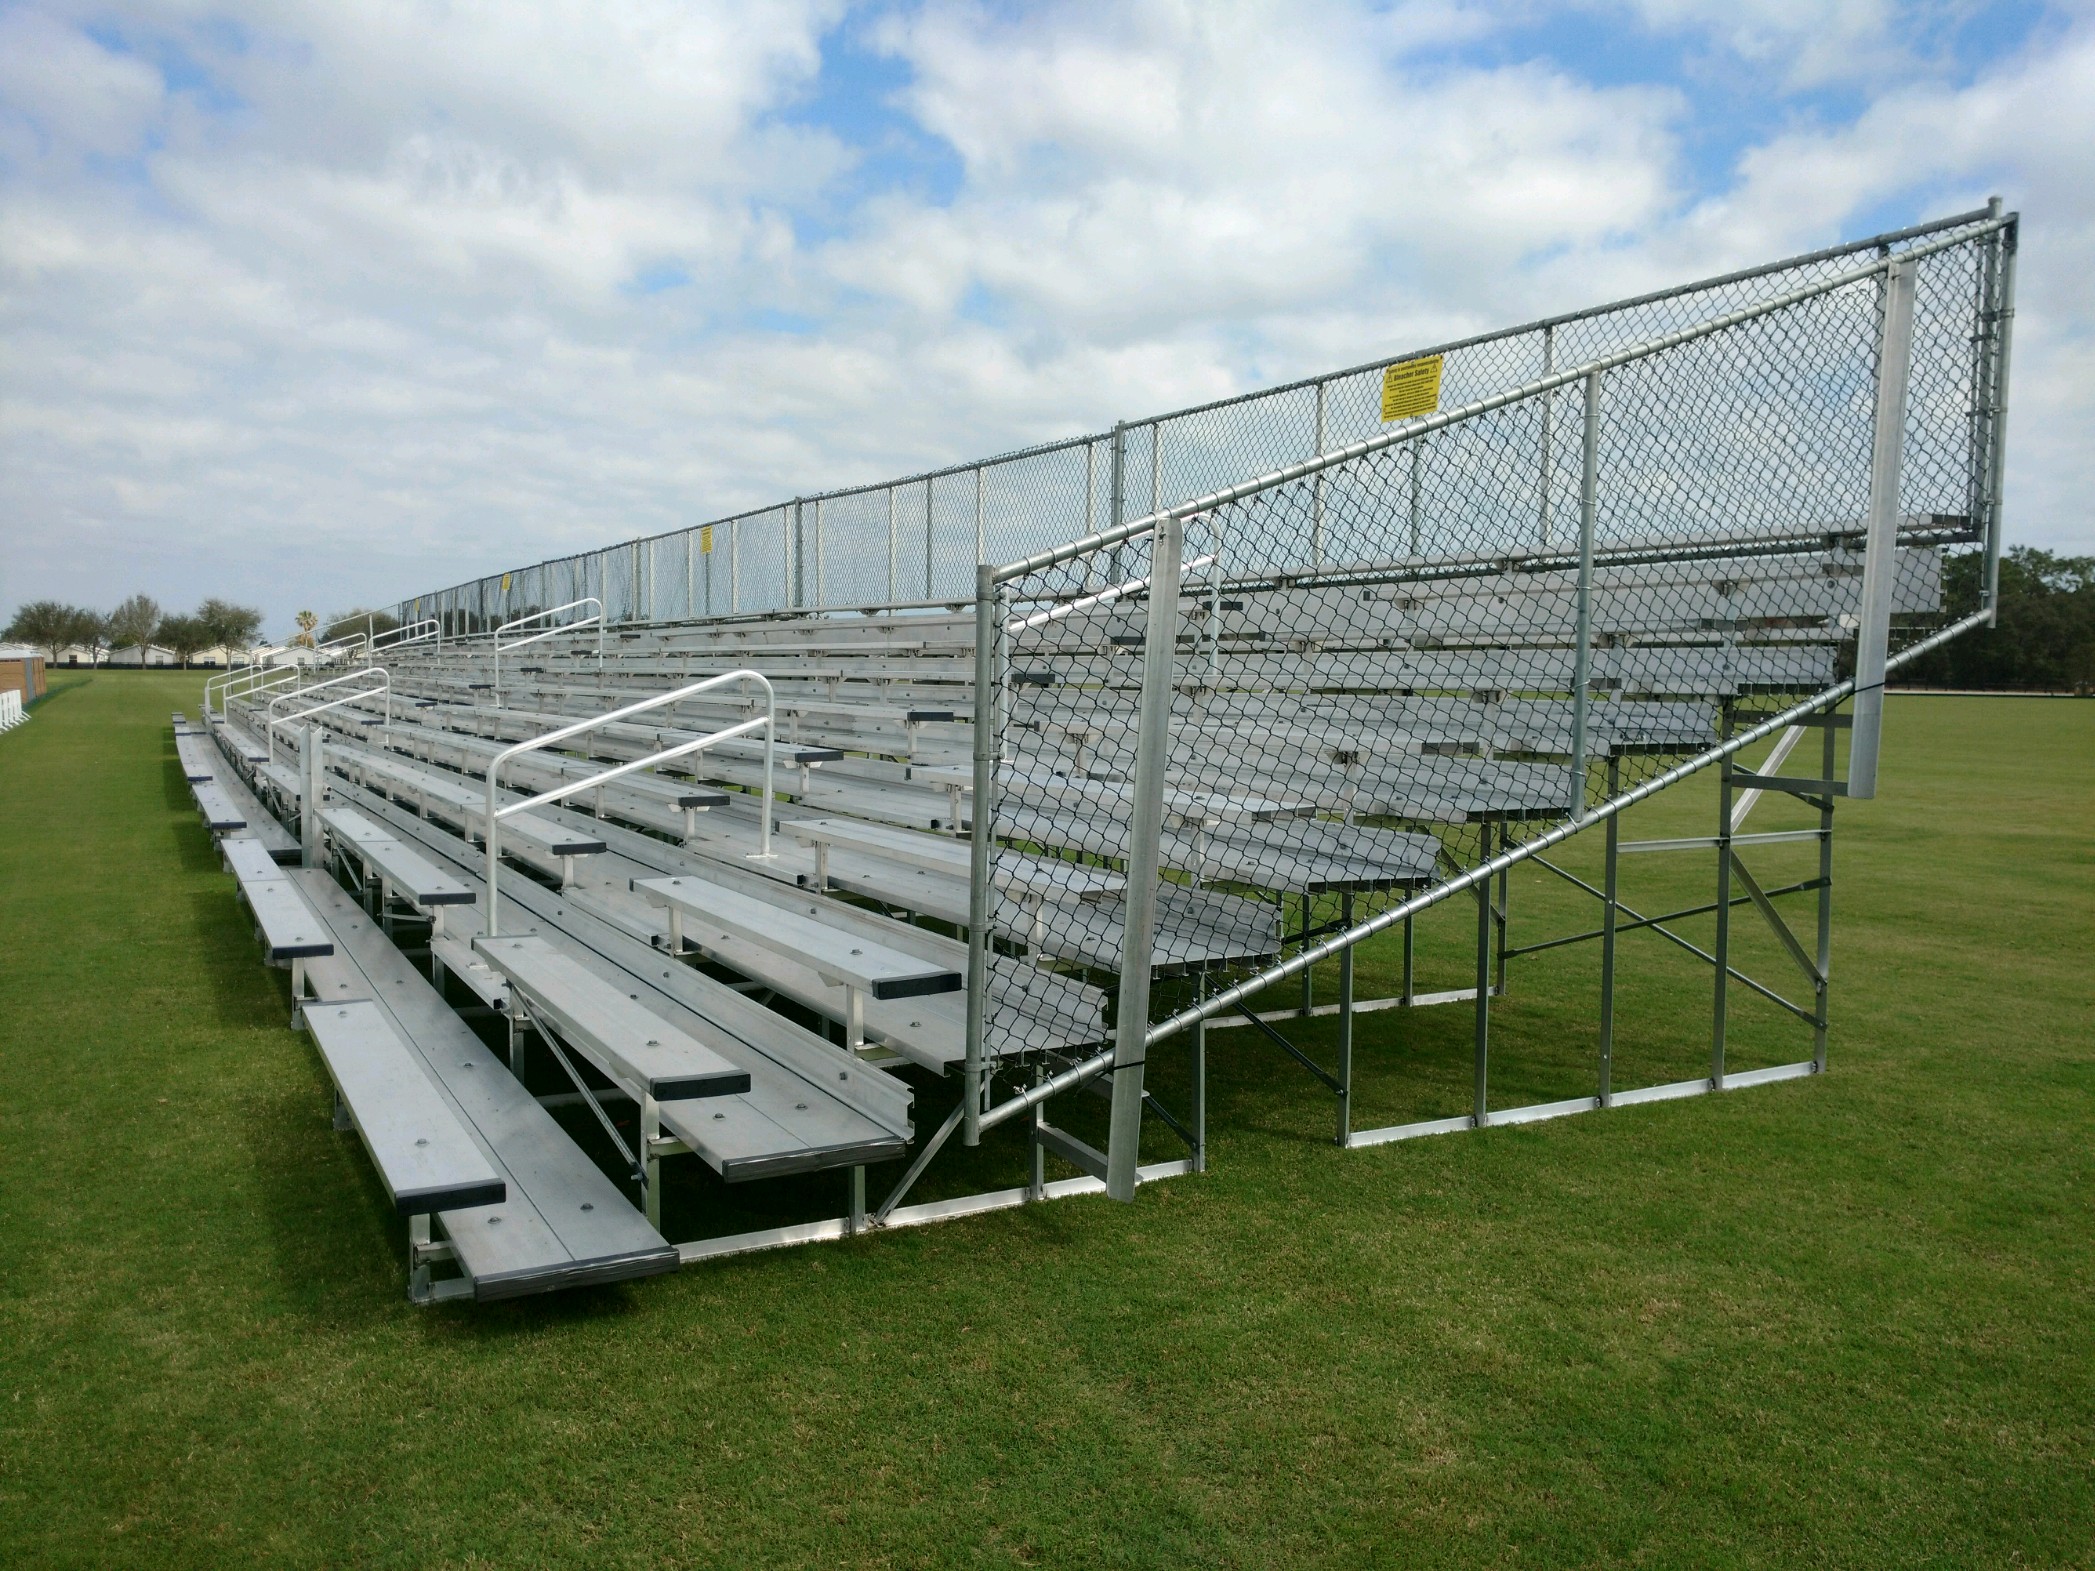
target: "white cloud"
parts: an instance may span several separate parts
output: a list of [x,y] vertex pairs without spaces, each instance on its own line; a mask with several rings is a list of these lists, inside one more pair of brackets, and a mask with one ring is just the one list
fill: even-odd
[[129,154],[160,114],[164,98],[162,76],[141,61],[109,53],[77,31],[40,12],[23,10],[0,13],[0,102],[32,137],[62,154]]
[[[1886,210],[1943,211],[1999,186],[2029,207],[2010,507],[2028,536],[2095,549],[2085,504],[2095,315],[2095,46],[2076,28],[1970,82],[1896,77],[1851,124],[1798,124],[1749,152],[1713,196],[1689,167],[1695,81],[1599,87],[1571,63],[1488,49],[1520,16],[1449,5],[1105,4],[993,12],[941,2],[858,23],[911,77],[895,107],[958,161],[952,199],[860,189],[846,136],[803,123],[838,5],[447,6],[355,0],[319,9],[248,0],[231,17],[172,1],[120,10],[15,9],[0,16],[0,555],[0,607],[43,592],[104,601],[139,587],[172,604],[229,588],[288,612],[384,598],[800,492],[1011,446],[1835,239]],[[1642,26],[1700,40],[1789,81],[1813,76],[1813,49],[1877,60],[1903,40],[1879,8],[1643,0]]]
[[1775,69],[1790,87],[1806,87],[1872,75],[1913,62],[1914,52],[1906,41],[1921,7],[1908,7],[1904,13],[1890,0],[1624,0],[1622,8],[1635,13],[1647,26],[1660,31],[1698,36],[1743,62]]

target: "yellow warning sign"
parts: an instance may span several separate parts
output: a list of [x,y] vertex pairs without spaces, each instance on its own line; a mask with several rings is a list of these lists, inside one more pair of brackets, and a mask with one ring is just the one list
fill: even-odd
[[708,525],[700,527],[699,534],[699,549],[702,554],[710,554],[714,548],[713,526]]
[[1390,365],[1385,371],[1382,388],[1381,418],[1385,423],[1433,413],[1438,407],[1444,357],[1436,354]]
[[[502,590],[506,592],[510,589],[511,583],[511,574],[505,573],[502,578],[501,585]],[[1385,402],[1387,397],[1385,393]]]

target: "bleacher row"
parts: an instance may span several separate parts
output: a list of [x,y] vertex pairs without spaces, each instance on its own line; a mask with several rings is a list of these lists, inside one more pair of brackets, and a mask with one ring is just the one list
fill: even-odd
[[[876,612],[627,627],[544,639],[496,682],[486,640],[423,641],[382,651],[391,694],[284,724],[272,759],[265,704],[236,698],[196,727],[176,716],[175,745],[200,811],[335,1083],[342,1126],[356,1129],[409,1228],[414,1296],[490,1298],[670,1270],[681,1257],[662,1232],[660,1162],[690,1156],[730,1183],[893,1161],[912,1149],[918,1091],[945,1099],[966,1048],[975,661],[973,613]],[[1569,795],[1573,616],[1563,571],[1324,586],[1187,584],[1164,839],[1160,974],[1259,964],[1279,954],[1287,898],[1419,886],[1442,876],[1450,832],[1476,820],[1562,816]],[[995,827],[986,1050],[1017,1042],[1050,1065],[1097,1050],[1117,948],[1144,612],[1135,595],[1013,611],[1026,653],[1011,665]],[[1837,540],[1820,550],[1610,569],[1596,579],[1588,757],[1699,752],[1715,740],[1720,704],[1745,693],[1825,687],[1857,606],[1860,557]],[[486,936],[487,768],[508,745],[737,667],[769,678],[781,719],[772,857],[760,861],[764,742],[747,736],[501,819],[504,874],[496,939]],[[500,808],[752,718],[752,700],[724,688],[514,760],[503,777]],[[1938,610],[1942,570],[1933,550],[1901,551],[1896,610]],[[548,1110],[580,1101],[594,1108],[621,1156],[608,1173]],[[1228,793],[1204,789],[1201,758],[1221,746],[1235,757]],[[557,1068],[572,1090],[532,1092]],[[498,1020],[499,1051],[473,1025]]]

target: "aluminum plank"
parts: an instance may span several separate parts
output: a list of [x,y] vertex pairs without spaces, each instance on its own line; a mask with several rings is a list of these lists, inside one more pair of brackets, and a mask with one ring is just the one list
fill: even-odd
[[474,950],[510,979],[514,991],[566,1040],[613,1080],[665,1101],[741,1094],[750,1090],[750,1074],[640,1004],[636,995],[622,990],[586,969],[541,936],[481,938],[474,939]]
[[334,959],[315,962],[309,974],[322,998],[364,992],[384,1008],[422,1059],[427,1071],[480,1140],[509,1186],[503,1203],[440,1213],[438,1221],[482,1301],[594,1282],[649,1276],[676,1269],[676,1252],[448,1005],[328,874],[310,869],[289,874],[327,918],[342,952]]
[[419,907],[473,903],[473,891],[352,808],[323,810],[322,823],[355,848],[367,867],[381,875],[394,890]]
[[957,970],[937,966],[821,921],[819,912],[826,901],[799,900],[791,910],[693,876],[631,879],[630,887],[650,902],[681,913],[686,940],[702,947],[711,947],[711,935],[745,940],[808,963],[827,980],[859,989],[883,1000],[958,991],[965,981]]
[[246,827],[246,815],[237,809],[224,790],[213,780],[191,781],[191,789],[199,811],[207,827],[215,833],[237,830]]
[[325,1059],[350,1116],[401,1216],[501,1203],[507,1198],[506,1182],[430,1079],[419,1055],[405,1042],[378,1004],[363,1001],[308,1005],[302,1015]]

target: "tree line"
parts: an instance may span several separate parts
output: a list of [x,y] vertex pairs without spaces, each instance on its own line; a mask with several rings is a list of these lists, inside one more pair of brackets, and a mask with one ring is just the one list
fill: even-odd
[[[2013,547],[2001,557],[1997,625],[1967,633],[1901,670],[1895,677],[1899,686],[2087,693],[2095,690],[2095,557],[2064,556],[2029,547]],[[1974,552],[1946,559],[1944,566],[1944,605],[1954,620],[1980,610],[1983,589],[1984,553]]]
[[77,646],[91,650],[98,664],[103,651],[157,645],[180,658],[185,669],[195,655],[217,646],[236,651],[253,646],[263,621],[263,612],[215,597],[206,598],[193,613],[166,614],[150,596],[135,594],[106,612],[53,600],[32,601],[21,606],[0,637],[44,648],[54,664],[62,647]]

